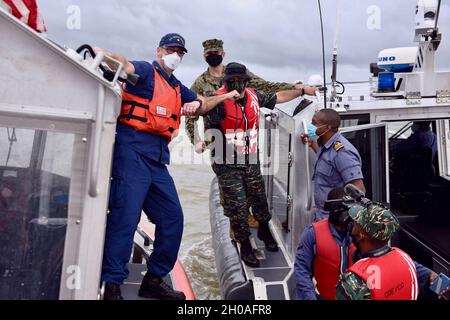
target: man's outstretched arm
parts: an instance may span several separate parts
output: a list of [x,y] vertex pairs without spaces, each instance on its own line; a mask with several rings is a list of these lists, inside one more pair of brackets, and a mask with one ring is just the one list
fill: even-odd
[[[123,70],[128,74],[133,74],[135,73],[135,69],[134,65],[130,62],[129,62],[127,58],[121,55],[116,54],[108,51],[104,49],[100,48],[96,47],[98,48],[94,48],[94,51],[99,52],[97,51],[102,51],[106,55],[122,63],[123,65]],[[112,67],[114,67],[114,65],[110,65],[111,61],[106,61],[106,63]]]

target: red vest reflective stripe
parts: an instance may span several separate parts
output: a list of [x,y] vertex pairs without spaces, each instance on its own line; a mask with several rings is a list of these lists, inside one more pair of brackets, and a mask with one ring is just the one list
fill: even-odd
[[[321,297],[327,300],[336,300],[336,286],[339,280],[341,260],[341,248],[334,238],[329,227],[328,218],[312,224],[316,238],[316,255],[314,259],[313,268],[314,276],[317,282],[317,288]],[[356,248],[352,243],[349,248],[348,259],[348,266],[352,266],[353,262],[352,256]]]
[[181,109],[182,103],[181,101],[180,86],[173,88],[170,85],[158,71],[154,69],[154,92],[151,100],[140,97],[127,92],[123,91],[121,112],[119,121],[130,126],[139,131],[143,131],[165,136],[170,140],[176,136],[180,125]]
[[417,272],[414,263],[408,254],[397,248],[392,248],[392,251],[382,256],[362,259],[355,263],[355,264],[347,270],[356,274],[368,283],[371,292],[372,300],[416,300],[418,293],[418,285]]
[[[245,91],[246,104],[243,111],[240,105],[237,104],[234,100],[228,99],[223,102],[226,115],[224,119],[221,123],[221,128],[228,144],[234,144],[238,155],[244,155],[250,153],[256,153],[257,149],[260,107],[256,93],[252,88],[246,88]],[[215,94],[219,95],[227,93],[228,91],[224,86],[215,92]],[[246,137],[248,137],[248,151],[247,146]]]

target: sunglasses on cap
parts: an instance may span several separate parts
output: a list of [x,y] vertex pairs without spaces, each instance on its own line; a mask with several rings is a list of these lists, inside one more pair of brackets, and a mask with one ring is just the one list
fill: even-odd
[[168,54],[173,54],[175,52],[181,57],[183,57],[185,54],[184,50],[182,48],[176,47],[164,47],[162,48],[168,52]]

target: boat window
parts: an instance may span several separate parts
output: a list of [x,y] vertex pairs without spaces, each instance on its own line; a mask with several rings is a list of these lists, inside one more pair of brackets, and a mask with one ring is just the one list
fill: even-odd
[[385,125],[368,125],[360,126],[344,129],[342,129],[342,133],[355,147],[359,151],[362,161],[362,168],[367,196],[375,201],[382,202],[387,202],[387,192],[386,179],[387,175],[386,170],[386,129]]
[[349,115],[341,114],[341,123],[340,128],[347,127],[353,127],[353,126],[369,124],[370,122],[370,115],[368,114],[361,114]]
[[50,132],[36,130],[0,127],[0,299],[58,299],[59,295],[65,240],[68,212],[70,178],[74,141],[74,134]]
[[430,185],[436,181],[438,168],[436,125],[435,121],[425,120],[412,120],[408,121],[397,121],[388,123],[389,141],[389,161],[390,183],[390,195],[392,207],[399,213],[411,214],[416,215],[423,211],[426,202],[430,200]]

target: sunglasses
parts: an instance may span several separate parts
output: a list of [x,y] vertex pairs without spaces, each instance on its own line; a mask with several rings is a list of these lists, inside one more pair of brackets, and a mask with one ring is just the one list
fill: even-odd
[[183,57],[185,54],[184,50],[180,48],[176,47],[163,47],[164,50],[169,54],[173,54],[175,52],[181,57]]

